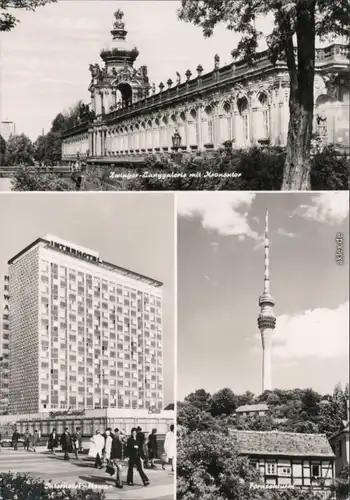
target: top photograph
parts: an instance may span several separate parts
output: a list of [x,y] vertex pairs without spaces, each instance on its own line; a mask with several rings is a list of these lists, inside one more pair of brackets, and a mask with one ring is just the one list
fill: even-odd
[[254,191],[327,191],[349,190],[350,12],[346,1],[322,0],[285,2],[233,0],[126,0],[1,0],[0,27],[0,191],[202,191],[221,190]]

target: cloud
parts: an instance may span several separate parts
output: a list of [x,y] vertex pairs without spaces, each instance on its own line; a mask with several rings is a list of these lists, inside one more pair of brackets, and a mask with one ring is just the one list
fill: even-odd
[[321,308],[312,310],[307,310],[300,314],[292,315],[283,315],[277,318],[273,344],[274,356],[284,361],[302,358],[311,357],[324,359],[337,357],[347,355],[349,351],[349,301],[334,309]]
[[220,235],[239,235],[243,240],[245,235],[254,239],[258,239],[258,234],[251,229],[248,222],[248,212],[242,213],[238,209],[250,207],[255,197],[254,193],[222,193],[179,193],[177,197],[178,213],[179,215],[187,218],[200,217],[202,222],[202,226],[206,229],[217,231]]
[[325,222],[329,224],[339,224],[348,217],[349,211],[349,194],[346,192],[325,192],[312,196],[310,205],[300,205],[294,213],[302,217],[320,222]]
[[289,232],[282,228],[280,228],[277,230],[277,234],[291,238],[293,238],[297,237],[297,234]]

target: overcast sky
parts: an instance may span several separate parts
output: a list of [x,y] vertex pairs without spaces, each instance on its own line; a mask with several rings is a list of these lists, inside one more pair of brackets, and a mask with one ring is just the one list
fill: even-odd
[[1,277],[7,272],[7,261],[35,239],[48,233],[77,244],[98,251],[102,260],[124,267],[163,282],[164,306],[163,310],[164,328],[164,367],[165,405],[173,401],[174,343],[174,215],[172,194],[95,194],[91,193],[81,194],[42,194],[13,194],[9,193],[0,195],[1,226],[6,233],[0,245],[0,273]]
[[349,381],[349,303],[348,260],[341,266],[336,264],[336,232],[344,232],[344,254],[348,255],[348,193],[259,194],[241,193],[178,193],[178,399],[182,400],[189,392],[203,388],[211,393],[227,386],[237,393],[249,390],[257,394],[261,392],[261,369],[262,353],[260,333],[257,327],[258,299],[263,290],[264,264],[263,232],[265,207],[269,210],[270,239],[270,268],[271,292],[276,301],[275,311],[277,318],[273,339],[273,388],[311,387],[322,393],[331,392],[336,383]]

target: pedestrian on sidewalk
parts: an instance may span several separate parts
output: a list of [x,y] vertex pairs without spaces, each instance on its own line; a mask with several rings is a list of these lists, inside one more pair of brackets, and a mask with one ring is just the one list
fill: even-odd
[[16,427],[15,429],[12,436],[12,442],[14,450],[17,451],[18,449],[18,442],[20,438],[20,435]]
[[77,427],[75,433],[72,434],[73,449],[75,454],[75,458],[78,459],[78,453],[81,452],[82,448],[82,436],[80,427]]
[[141,456],[140,441],[137,436],[137,428],[133,428],[131,431],[131,435],[127,441],[127,448],[129,463],[128,465],[127,482],[128,485],[133,486],[133,468],[135,465],[143,482],[144,486],[148,486],[150,484],[149,480],[144,471],[142,467],[141,460]]
[[123,488],[122,480],[123,462],[123,444],[120,429],[116,428],[112,437],[112,443],[110,457],[110,461],[115,468],[116,474],[116,481],[115,486],[120,489]]
[[150,466],[151,468],[155,468],[155,464],[154,462],[158,457],[157,433],[157,429],[154,428],[148,438],[147,449],[148,447],[148,455],[150,462]]
[[[170,463],[171,467],[171,471],[174,472],[174,459],[176,451],[176,444],[174,431],[174,427],[173,423],[170,427],[170,429],[166,434],[165,442],[164,443],[164,447],[166,458],[166,463]],[[165,470],[165,464],[162,465],[163,470]]]
[[97,468],[102,469],[103,465],[102,456],[103,456],[103,452],[105,445],[105,440],[103,436],[101,435],[99,430],[95,430],[95,434],[90,440],[90,445],[89,454],[88,452],[89,457],[95,458],[94,468]]
[[58,446],[58,436],[56,432],[56,429],[53,429],[49,436],[48,443],[48,449],[50,450],[53,455],[55,455],[55,450]]
[[65,428],[64,432],[61,437],[60,442],[62,449],[64,453],[64,460],[70,460],[69,453],[72,453],[73,449],[72,448],[72,440],[71,435],[69,432],[68,428]]
[[37,430],[34,430],[33,439],[33,451],[36,452],[36,448],[39,442],[40,438]]
[[148,449],[146,443],[146,438],[140,426],[136,427],[137,433],[137,439],[139,443],[140,454],[141,460],[141,465],[145,468],[149,468],[148,463]]
[[28,428],[27,428],[25,432],[24,439],[24,450],[28,451],[30,450],[31,440],[31,435]]

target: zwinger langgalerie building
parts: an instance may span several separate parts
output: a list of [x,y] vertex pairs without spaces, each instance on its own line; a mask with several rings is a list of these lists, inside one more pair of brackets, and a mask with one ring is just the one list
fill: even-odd
[[9,291],[9,415],[19,415],[19,424],[23,428],[32,422],[46,434],[53,425],[61,431],[67,419],[84,427],[84,434],[92,434],[95,425],[122,425],[127,428],[134,424],[136,419],[146,427],[157,424],[160,432],[165,432],[172,415],[163,411],[163,343],[162,320],[162,283],[156,280],[102,260],[97,252],[63,240],[53,235],[47,235],[34,241],[10,259],[8,275]]
[[[76,160],[78,152],[81,159],[98,164],[107,164],[142,161],[146,154],[167,154],[175,145],[173,138],[176,130],[181,138],[179,146],[183,151],[214,149],[230,139],[236,148],[243,148],[258,144],[285,145],[287,140],[289,113],[289,77],[285,63],[281,61],[274,66],[270,62],[266,51],[259,54],[255,65],[250,67],[244,59],[221,67],[219,55],[215,56],[212,69],[206,73],[200,64],[193,73],[189,69],[182,77],[177,71],[177,76],[155,85],[150,83],[146,65],[136,69],[134,65],[139,53],[128,41],[122,12],[118,10],[115,14],[111,43],[100,52],[103,63],[102,67],[97,64],[90,64],[91,79],[88,89],[91,96],[91,109],[95,114],[92,123],[82,123],[63,134],[62,159],[65,163]],[[348,45],[340,43],[333,43],[327,47],[316,50],[315,74],[315,98],[314,131],[318,133],[323,144],[332,143],[342,147],[349,147],[349,70]]]

